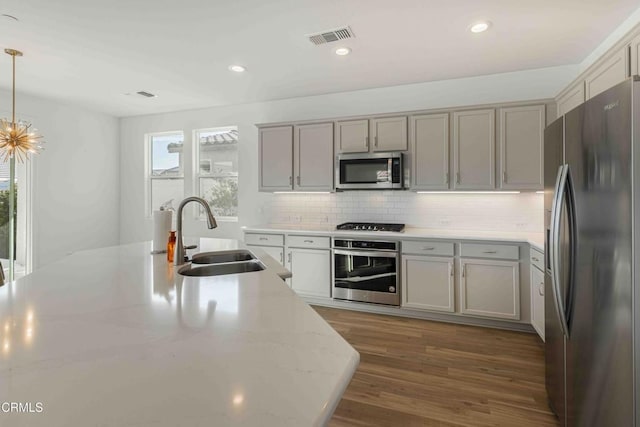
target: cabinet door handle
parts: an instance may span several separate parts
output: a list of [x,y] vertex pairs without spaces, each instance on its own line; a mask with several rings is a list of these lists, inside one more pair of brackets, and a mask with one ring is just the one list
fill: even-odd
[[369,136],[366,136],[365,139],[365,148],[367,148],[368,150],[369,144]]
[[460,184],[460,173],[458,172],[456,172],[456,184]]
[[538,289],[540,296],[544,296],[544,282],[541,282],[539,286],[539,289]]
[[266,241],[269,239],[266,237],[259,237],[259,240],[262,241]]
[[505,171],[503,171],[503,183],[506,183],[507,181],[507,172]]
[[304,240],[304,243],[314,243],[314,241],[312,240]]
[[289,176],[289,185],[292,185],[293,181],[292,180],[292,176]]
[[462,267],[462,277],[464,278],[466,274],[466,264],[463,264]]
[[532,260],[536,262],[537,262],[541,261],[536,257],[532,257]]
[[292,257],[292,253],[290,251],[288,254],[288,259],[287,261],[290,265]]
[[374,138],[374,146],[377,147],[378,147],[378,138],[376,135]]
[[435,247],[423,247],[422,250],[428,251],[435,250]]
[[449,182],[449,173],[447,172],[445,172],[445,184],[447,184],[448,186]]
[[283,264],[284,262],[284,256],[283,252],[281,252],[279,253],[280,263]]
[[449,264],[450,277],[454,277],[453,264],[451,261]]
[[297,179],[297,184],[299,187],[300,183],[300,177],[298,174]]
[[495,254],[498,252],[496,251],[485,251],[482,253],[489,254]]

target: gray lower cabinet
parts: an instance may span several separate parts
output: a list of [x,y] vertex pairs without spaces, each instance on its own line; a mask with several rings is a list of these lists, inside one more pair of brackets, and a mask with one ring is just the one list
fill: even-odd
[[484,317],[520,320],[520,294],[519,261],[501,261],[490,259],[482,259],[460,258],[460,312],[464,314]]
[[319,249],[293,248],[289,247],[287,251],[287,268],[291,271],[292,275],[290,282],[291,288],[297,293],[304,296],[321,297],[329,298],[331,293],[331,252],[327,249]]
[[284,266],[284,234],[258,233],[245,233],[244,237],[244,241],[248,248],[252,248],[253,247],[261,249],[274,259]]
[[378,118],[370,120],[370,135],[373,141],[372,151],[376,152],[395,151],[405,151],[408,149],[407,132],[407,117]]
[[262,250],[274,259],[284,266],[284,248],[282,247],[261,246],[257,245],[246,245],[250,248],[254,247]]
[[259,128],[259,191],[284,191],[292,189],[293,181],[293,126],[283,126],[279,127]]
[[437,257],[413,255],[402,255],[402,306],[408,308],[448,312],[455,312],[454,262],[454,257]]
[[336,153],[352,153],[369,152],[369,121],[365,119],[361,120],[339,121],[335,123],[335,137]]
[[333,179],[334,175],[333,134],[333,123],[323,123],[295,126],[294,133],[293,165],[295,178],[293,184],[293,190],[314,191],[332,191],[334,187]]
[[544,278],[545,280],[544,273],[540,270],[532,265],[530,271],[531,299],[531,323],[534,328],[542,339],[544,342],[545,336],[545,306],[544,304],[545,300],[544,295],[545,289]]
[[544,105],[534,105],[530,106],[500,108],[500,130],[499,134],[500,148],[500,188],[506,190],[530,190],[534,189],[541,190],[544,184],[543,177],[543,161],[544,131],[546,119]]
[[453,188],[461,190],[493,190],[495,186],[495,109],[484,109],[455,112],[453,114],[453,138],[454,168],[455,176]]
[[530,279],[531,313],[531,324],[544,342],[545,339],[545,294],[544,254],[536,249],[530,247]]
[[587,100],[625,80],[628,76],[629,65],[628,48],[625,46],[604,60],[593,69],[585,78],[585,94]]
[[449,113],[414,116],[410,117],[409,130],[409,137],[412,154],[412,171],[411,190],[449,190],[450,177],[449,170],[449,152],[450,148],[449,137]]

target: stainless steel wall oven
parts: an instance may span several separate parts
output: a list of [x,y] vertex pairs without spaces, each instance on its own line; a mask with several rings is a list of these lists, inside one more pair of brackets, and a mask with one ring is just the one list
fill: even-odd
[[334,266],[333,289],[333,298],[354,301],[368,302],[398,306],[400,304],[399,289],[399,243],[391,241],[367,240],[359,240],[334,238],[333,242]]

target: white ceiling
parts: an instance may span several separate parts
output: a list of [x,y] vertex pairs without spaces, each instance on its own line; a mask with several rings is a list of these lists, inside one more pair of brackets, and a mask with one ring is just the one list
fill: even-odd
[[[118,116],[123,116],[278,99],[579,63],[639,6],[638,0],[395,0],[226,0],[184,0],[180,1],[132,0],[91,1],[81,0],[17,0],[0,5],[0,12],[19,17],[19,23],[0,18],[0,46],[24,50],[25,56],[18,60],[18,91],[69,101]],[[304,35],[349,24],[357,37],[347,42],[315,46]],[[2,54],[0,58],[0,87],[10,87],[10,56]],[[487,19],[494,23],[490,31],[474,35],[466,28],[477,19]],[[123,95],[140,89],[158,94],[158,98],[148,99]],[[343,44],[353,49],[351,56],[337,57],[332,50]],[[239,75],[228,71],[229,64],[245,64],[247,72]]]

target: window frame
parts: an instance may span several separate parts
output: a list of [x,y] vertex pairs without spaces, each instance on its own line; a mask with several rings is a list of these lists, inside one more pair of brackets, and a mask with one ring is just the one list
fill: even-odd
[[[145,134],[145,166],[144,170],[145,178],[145,212],[147,218],[151,218],[153,214],[153,180],[182,180],[183,198],[185,191],[185,170],[186,166],[184,161],[185,133],[183,130],[174,130],[176,131],[153,132]],[[153,149],[152,145],[154,137],[163,136],[167,136],[169,135],[182,135],[183,151],[183,156],[182,173],[178,176],[152,176],[153,166]],[[174,199],[174,203],[179,203],[181,200],[175,201]],[[178,207],[174,205],[174,210]]]
[[[193,145],[193,166],[192,182],[195,192],[199,197],[203,197],[201,190],[201,183],[202,179],[211,178],[219,178],[211,173],[215,162],[210,162],[210,172],[205,174],[200,172],[200,162],[202,161],[200,155],[200,134],[210,132],[228,132],[234,130],[238,132],[238,125],[230,125],[228,126],[220,126],[204,128],[194,129],[192,137]],[[237,214],[236,216],[216,216],[216,220],[220,222],[238,222],[239,218]],[[194,213],[195,219],[203,221],[205,220],[202,210],[198,208]],[[239,161],[239,150],[236,148],[237,161]],[[239,179],[239,170],[236,170],[236,179]],[[239,139],[235,146],[239,148]],[[239,209],[239,199],[237,208]]]

